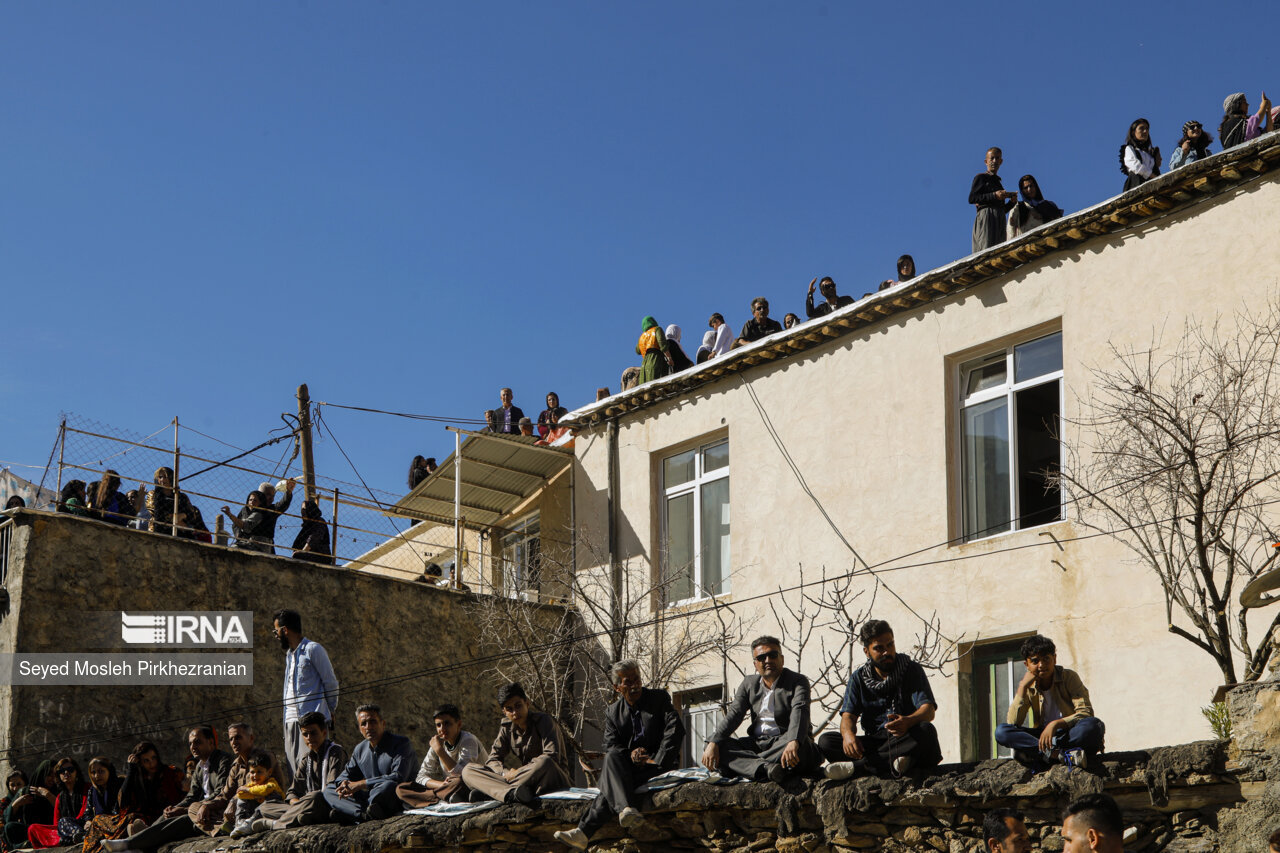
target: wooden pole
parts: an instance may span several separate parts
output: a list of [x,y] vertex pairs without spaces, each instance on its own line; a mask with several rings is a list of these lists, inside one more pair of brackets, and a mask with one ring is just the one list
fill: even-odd
[[311,425],[309,413],[309,394],[308,387],[305,383],[298,386],[297,395],[300,438],[306,500],[316,500],[314,467],[312,445]]

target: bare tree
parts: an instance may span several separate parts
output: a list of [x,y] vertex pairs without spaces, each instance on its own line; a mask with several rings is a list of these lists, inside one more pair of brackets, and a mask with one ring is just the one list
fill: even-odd
[[[572,567],[555,564],[544,551],[533,577],[539,577],[543,593],[536,596],[478,596],[475,604],[482,637],[501,653],[494,657],[485,674],[497,684],[520,680],[534,703],[556,716],[563,734],[579,755],[584,755],[584,731],[602,728],[604,707],[614,698],[611,664],[618,659],[633,658],[648,666],[647,683],[669,690],[685,688],[693,664],[709,653],[723,658],[742,641],[742,623],[732,611],[713,600],[706,602],[705,612],[668,613],[665,606],[674,579],[653,576],[647,565],[628,563],[621,565],[622,584],[616,595],[607,558],[587,562],[606,569],[573,571]],[[592,544],[580,541],[579,548],[590,549]]]
[[1280,495],[1280,307],[1274,304],[1260,315],[1235,317],[1235,324],[1189,322],[1176,342],[1166,348],[1157,340],[1146,350],[1112,350],[1112,362],[1092,371],[1091,398],[1082,402],[1080,419],[1067,421],[1078,431],[1076,443],[1065,442],[1061,481],[1074,501],[1081,524],[1115,534],[1157,578],[1165,596],[1169,630],[1212,656],[1227,683],[1237,682],[1237,661],[1244,663],[1243,681],[1258,680],[1275,651],[1277,615],[1258,644],[1251,644],[1247,613],[1236,600],[1238,590],[1263,571],[1277,536],[1275,504]]
[[[874,611],[880,584],[854,586],[854,578],[846,573],[829,578],[824,564],[819,580],[806,583],[803,564],[798,567],[795,586],[788,589],[779,587],[777,595],[769,598],[768,603],[794,670],[810,676],[812,702],[825,711],[826,717],[814,723],[814,730],[820,730],[838,715],[850,674],[861,663],[858,630]],[[935,613],[924,622],[910,651],[911,657],[925,667],[945,674],[945,664],[954,659],[956,644],[943,638]]]

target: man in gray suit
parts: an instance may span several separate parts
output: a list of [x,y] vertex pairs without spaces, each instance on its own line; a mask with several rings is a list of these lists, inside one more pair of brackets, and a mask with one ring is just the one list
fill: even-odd
[[[704,749],[701,762],[710,770],[757,780],[767,779],[780,784],[794,777],[815,773],[823,760],[812,739],[809,713],[810,685],[806,677],[785,668],[779,639],[771,636],[762,636],[754,641],[751,648],[756,674],[746,678],[739,686],[725,718],[716,729]],[[747,737],[731,737],[749,712],[751,721]]]

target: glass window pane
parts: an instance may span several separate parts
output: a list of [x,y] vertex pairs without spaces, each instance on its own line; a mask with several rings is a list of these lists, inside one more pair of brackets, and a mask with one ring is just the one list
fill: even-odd
[[1020,383],[1038,376],[1062,370],[1061,332],[1019,345],[1014,349],[1015,381]]
[[692,568],[694,549],[693,539],[694,533],[693,503],[694,495],[691,493],[668,499],[666,503],[667,546],[666,555],[666,581],[667,585],[666,600],[670,602],[682,601],[693,597]]
[[1017,466],[1019,509],[1018,527],[1030,527],[1058,520],[1061,516],[1061,500],[1059,487],[1055,479],[1060,467],[1061,445],[1058,438],[1059,422],[1059,381],[1053,381],[1023,389],[1015,394],[1018,457]]
[[702,593],[707,596],[719,595],[729,591],[730,528],[729,479],[725,478],[704,485],[701,489],[701,541]]
[[987,536],[1009,529],[1011,516],[1009,474],[1009,444],[1007,402],[1003,398],[965,408],[963,412],[962,452],[964,507],[964,531],[966,538]]
[[704,473],[709,472],[723,468],[727,466],[729,462],[729,451],[728,440],[719,443],[707,448],[703,452],[703,467]]
[[695,474],[696,451],[690,450],[668,458],[664,460],[663,482],[664,488],[669,488],[694,480]]
[[1005,353],[994,356],[990,356],[970,362],[962,366],[962,374],[965,378],[964,394],[966,397],[986,389],[997,387],[1005,383],[1007,370]]

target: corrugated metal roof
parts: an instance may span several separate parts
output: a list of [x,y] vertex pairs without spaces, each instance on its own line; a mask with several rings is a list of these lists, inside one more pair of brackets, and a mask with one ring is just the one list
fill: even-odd
[[[573,463],[572,449],[536,445],[533,437],[467,432],[461,448],[461,514],[472,527],[492,524],[508,514]],[[395,505],[395,514],[446,524],[454,524],[455,496],[455,455],[451,454],[431,475]]]

